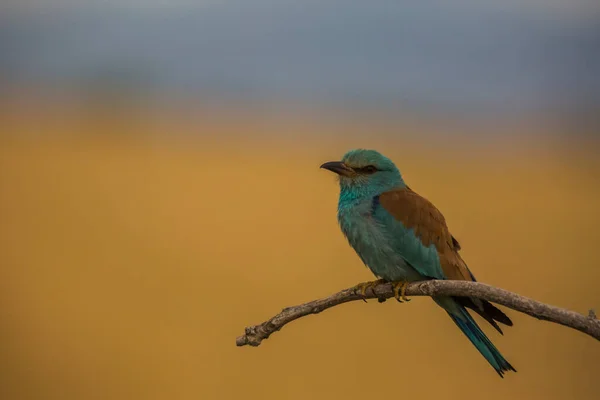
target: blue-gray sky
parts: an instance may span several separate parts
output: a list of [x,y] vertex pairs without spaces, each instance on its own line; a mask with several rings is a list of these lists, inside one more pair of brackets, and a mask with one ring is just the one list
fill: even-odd
[[98,0],[12,0],[0,5],[0,74],[5,82],[43,83],[61,86],[84,85],[98,78],[121,77],[122,82],[148,83],[162,91],[180,91],[201,97],[224,94],[228,96],[404,104],[415,107],[426,106],[518,110],[600,104],[600,3],[596,0],[506,0],[501,2],[465,0],[454,1],[428,0],[417,2],[382,0],[367,1],[344,0],[201,0],[102,1]]

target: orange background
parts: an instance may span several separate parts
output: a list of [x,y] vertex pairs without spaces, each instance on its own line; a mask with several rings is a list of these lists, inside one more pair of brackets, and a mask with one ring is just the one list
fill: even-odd
[[138,115],[114,120],[49,112],[41,116],[15,112],[3,115],[0,147],[0,312],[2,324],[0,390],[1,399],[354,399],[377,398],[596,399],[600,365],[600,344],[579,332],[508,311],[515,324],[503,337],[481,324],[492,340],[519,372],[500,379],[442,311],[428,298],[415,298],[410,304],[353,302],[292,323],[256,348],[236,348],[235,339],[247,326],[261,322],[287,306],[301,303],[372,278],[340,233],[335,216],[338,190],[334,176],[317,168],[322,162],[337,159],[351,147],[379,148],[396,162],[410,186],[440,208],[463,248],[463,256],[479,280],[547,302],[584,313],[600,305],[599,200],[598,176],[600,168],[596,144],[541,129],[516,131],[500,140],[467,134],[461,135],[422,135],[424,125],[381,122],[372,118],[264,118],[241,113],[197,113],[192,117]]

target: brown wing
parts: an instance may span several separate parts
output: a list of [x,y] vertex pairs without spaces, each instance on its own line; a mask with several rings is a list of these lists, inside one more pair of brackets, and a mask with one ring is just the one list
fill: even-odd
[[460,246],[458,242],[449,232],[445,219],[439,210],[428,200],[407,187],[384,193],[379,198],[380,203],[384,208],[407,228],[412,228],[417,236],[427,248],[433,243],[437,249],[442,269],[447,278],[453,280],[463,280],[474,281],[473,277],[459,254]]
[[[399,221],[403,223],[405,227],[412,228],[425,246],[436,245],[442,269],[447,278],[453,280],[459,280],[476,281],[467,266],[458,253],[461,248],[459,243],[450,233],[446,224],[445,219],[441,213],[433,204],[407,187],[405,188],[387,192],[380,196],[379,201],[382,206]],[[489,322],[498,332],[503,333],[496,321],[509,326],[514,324],[504,313],[489,302],[474,298],[461,297],[455,299],[462,305],[473,310]]]

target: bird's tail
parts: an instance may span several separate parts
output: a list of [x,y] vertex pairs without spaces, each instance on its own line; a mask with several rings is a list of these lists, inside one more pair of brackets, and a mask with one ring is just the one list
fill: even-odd
[[467,312],[466,308],[451,297],[435,297],[434,299],[438,305],[445,309],[454,322],[469,339],[472,343],[491,365],[502,378],[506,371],[516,371],[512,365],[505,359],[477,324],[470,314]]

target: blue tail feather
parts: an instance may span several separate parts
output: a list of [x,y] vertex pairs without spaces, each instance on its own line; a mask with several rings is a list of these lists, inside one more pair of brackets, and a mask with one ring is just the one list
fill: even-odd
[[437,303],[444,308],[455,323],[469,339],[477,349],[486,359],[502,378],[506,371],[512,371],[516,372],[515,368],[506,360],[477,324],[473,318],[462,305],[460,305],[451,298],[435,299]]

